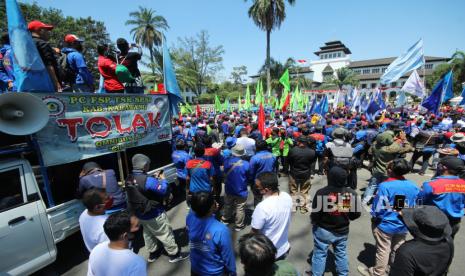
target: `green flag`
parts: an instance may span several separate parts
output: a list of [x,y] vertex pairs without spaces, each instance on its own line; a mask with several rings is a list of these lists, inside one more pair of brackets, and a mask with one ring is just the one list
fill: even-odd
[[238,101],[238,109],[240,112],[242,108],[241,97],[239,94]]
[[186,105],[185,107],[182,103],[178,104],[180,105],[180,111],[181,115],[183,115],[187,114]]
[[186,101],[185,107],[186,111],[190,114],[194,113],[193,112],[192,108],[188,102]]
[[299,107],[299,106],[298,102],[300,97],[299,94],[299,89],[297,85],[296,87],[293,94],[292,95],[291,103],[291,107],[293,111],[297,111]]
[[249,110],[251,106],[251,102],[250,89],[248,84],[247,86],[245,100],[244,108],[247,110]]
[[275,110],[280,109],[281,105],[280,104],[280,99],[279,101],[276,97],[275,99],[275,103],[274,108]]
[[285,89],[284,88],[284,92],[283,92],[280,100],[280,104],[279,109],[282,109],[285,103],[287,96],[288,98],[289,91]]
[[255,105],[258,106],[259,106],[261,102],[262,104],[262,98],[260,86],[261,81],[259,80],[256,85],[255,96]]
[[222,106],[222,105],[218,96],[219,95],[215,95],[215,111],[217,112],[221,112]]
[[224,104],[224,111],[230,112],[230,107],[229,98],[226,98]]
[[289,72],[287,68],[286,70],[283,74],[279,80],[280,83],[284,86],[284,90],[286,91],[290,91],[290,85],[289,76]]

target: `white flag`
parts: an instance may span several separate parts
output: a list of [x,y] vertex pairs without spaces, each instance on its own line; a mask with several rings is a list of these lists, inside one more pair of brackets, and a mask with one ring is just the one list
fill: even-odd
[[401,107],[405,105],[407,101],[406,96],[404,91],[400,91],[397,97],[397,100],[396,107]]
[[422,98],[425,96],[425,90],[422,82],[416,70],[414,70],[408,79],[403,86],[401,90],[419,97]]
[[338,104],[340,100],[341,94],[339,89],[334,99],[333,105],[333,109],[337,109],[338,105]]

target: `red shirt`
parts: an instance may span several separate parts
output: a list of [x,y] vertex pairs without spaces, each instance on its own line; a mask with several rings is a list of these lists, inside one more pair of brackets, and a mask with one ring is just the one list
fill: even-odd
[[99,56],[98,61],[98,68],[101,75],[103,76],[104,80],[104,87],[106,91],[111,93],[112,91],[123,90],[124,90],[124,86],[119,81],[116,76],[116,68],[117,64],[115,62],[108,58],[103,56]]

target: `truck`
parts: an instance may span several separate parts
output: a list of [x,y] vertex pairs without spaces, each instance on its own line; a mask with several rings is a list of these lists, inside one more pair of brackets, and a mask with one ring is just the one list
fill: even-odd
[[[79,217],[85,208],[76,196],[79,179],[79,172],[86,161],[96,161],[105,169],[114,167],[121,184],[128,174],[130,166],[130,157],[136,153],[144,153],[152,159],[151,175],[163,170],[168,183],[176,183],[176,168],[170,163],[171,149],[171,122],[168,109],[157,101],[162,97],[164,106],[168,101],[167,96],[89,95],[81,95],[79,107],[81,111],[94,105],[96,112],[78,114],[89,121],[97,115],[102,120],[121,115],[134,113],[130,108],[114,108],[128,105],[127,102],[146,102],[146,106],[140,105],[135,113],[146,117],[154,106],[157,111],[165,116],[163,128],[156,124],[152,128],[136,125],[131,132],[119,133],[116,125],[127,123],[124,119],[119,122],[104,125],[110,133],[109,136],[97,135],[90,136],[83,140],[91,145],[112,144],[97,151],[88,144],[80,145],[80,135],[87,134],[85,130],[77,130],[77,140],[66,140],[69,129],[57,125],[60,119],[70,117],[70,113],[56,114],[57,103],[71,111],[75,95],[64,95],[45,94],[35,95],[23,93],[14,93],[25,95],[11,97],[0,95],[0,110],[14,109],[13,115],[0,112],[0,246],[0,274],[13,275],[28,275],[54,262],[57,255],[57,244],[79,230]],[[103,132],[101,124],[90,125],[91,132],[99,133]],[[163,139],[135,141],[137,137],[155,136]],[[40,123],[44,126],[35,134],[17,135],[34,131]],[[45,120],[43,115],[44,105],[50,113]],[[77,152],[81,154],[75,158],[68,158]],[[113,144],[106,140],[117,138]],[[70,147],[78,147],[76,151],[70,151]],[[115,138],[111,138],[111,132],[116,134]],[[58,162],[54,158],[66,160]],[[40,101],[34,100],[29,97],[35,97]]]

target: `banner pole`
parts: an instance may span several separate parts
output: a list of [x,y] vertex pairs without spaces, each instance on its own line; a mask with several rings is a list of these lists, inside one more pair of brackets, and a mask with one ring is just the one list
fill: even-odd
[[118,168],[120,176],[120,179],[123,186],[125,181],[125,180],[123,167],[121,153],[119,150],[117,153],[118,164]]

